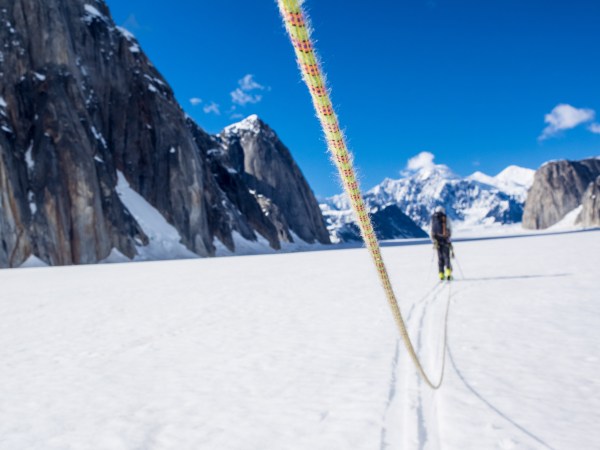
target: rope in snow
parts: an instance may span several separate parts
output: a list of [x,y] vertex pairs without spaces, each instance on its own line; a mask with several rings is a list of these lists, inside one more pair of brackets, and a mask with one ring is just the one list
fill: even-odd
[[[357,218],[362,237],[369,251],[376,268],[390,307],[406,348],[419,372],[428,385],[433,389],[440,388],[443,378],[443,367],[438,383],[433,383],[427,375],[416,353],[410,338],[388,275],[387,270],[382,258],[380,248],[367,210],[364,203],[352,163],[352,156],[348,149],[330,98],[321,67],[317,58],[307,25],[307,17],[300,5],[301,1],[295,0],[278,0],[279,8],[294,49],[301,72],[310,92],[315,109],[325,134],[331,156],[339,172],[346,193],[349,197],[354,214]],[[444,338],[444,357],[446,343]]]

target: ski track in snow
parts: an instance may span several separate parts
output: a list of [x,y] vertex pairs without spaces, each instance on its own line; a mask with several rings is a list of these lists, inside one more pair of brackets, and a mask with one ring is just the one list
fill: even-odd
[[428,246],[386,247],[383,251],[414,346],[434,383],[440,372],[445,308],[450,297],[447,360],[442,388],[434,392],[421,380],[402,343],[365,249],[278,255],[71,267],[0,270],[3,292],[0,303],[0,450],[29,449],[93,450],[292,449],[426,450],[451,449],[589,449],[600,443],[600,394],[600,308],[599,301],[600,231],[581,233],[455,243],[457,257],[466,277],[449,283],[436,283]]

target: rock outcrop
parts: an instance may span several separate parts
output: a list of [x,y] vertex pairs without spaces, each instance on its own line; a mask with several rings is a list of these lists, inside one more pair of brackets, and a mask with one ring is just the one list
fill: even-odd
[[[215,149],[240,154],[235,139],[209,135],[187,119],[168,84],[144,54],[135,38],[125,30],[115,26],[103,0],[0,0],[0,88],[0,266],[18,265],[32,254],[51,265],[93,263],[107,257],[113,248],[130,257],[136,255],[136,247],[147,242],[145,233],[116,194],[117,171],[121,171],[130,185],[164,216],[178,231],[185,246],[200,256],[211,256],[215,253],[214,239],[218,238],[230,249],[234,249],[233,233],[237,231],[244,238],[254,240],[261,234],[277,249],[281,240],[292,240],[290,229],[304,240],[326,242],[324,225],[309,188],[290,156],[278,139],[259,139],[261,145],[242,146],[243,160],[248,162],[247,175],[233,181],[223,174],[229,170],[209,153]],[[282,186],[265,174],[270,170],[286,170],[288,185]],[[270,165],[268,152],[263,152],[271,144],[282,156]]]
[[389,205],[372,214],[372,217],[374,229],[379,239],[394,239],[417,238],[427,238],[428,234],[421,228],[409,217],[401,211],[399,207],[395,205]]
[[286,242],[293,242],[292,232],[306,242],[329,243],[329,237],[317,202],[309,186],[288,150],[271,128],[254,115],[237,124],[232,125],[216,136],[222,147],[221,164],[229,168],[228,172],[239,176],[240,181],[247,186],[260,205],[265,217],[269,218],[276,229],[279,239]]
[[560,221],[566,214],[582,204],[584,193],[588,187],[600,174],[600,159],[593,158],[580,161],[554,161],[545,164],[536,171],[533,185],[528,194],[523,215],[523,227],[531,229],[545,229]]
[[595,181],[591,182],[583,195],[582,202],[582,209],[577,219],[577,223],[585,227],[596,227],[600,226],[600,176],[598,176]]

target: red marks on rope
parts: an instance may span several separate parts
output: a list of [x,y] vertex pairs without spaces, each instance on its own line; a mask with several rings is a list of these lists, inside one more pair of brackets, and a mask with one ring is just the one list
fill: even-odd
[[330,116],[334,114],[334,113],[333,109],[331,105],[318,105],[318,109],[320,113],[326,116]]
[[302,63],[301,66],[302,66],[302,70],[307,74],[311,76],[318,76],[319,74],[319,68],[317,64],[308,64]]
[[357,191],[358,193],[358,183],[356,181],[352,181],[347,184],[348,188],[352,190],[353,191]]
[[294,47],[300,52],[309,54],[313,51],[312,47],[312,43],[308,40],[299,40],[295,38],[292,37],[291,39]]
[[286,11],[285,14],[285,20],[291,25],[297,27],[304,27],[305,25],[302,14],[298,12],[294,12]]
[[350,158],[348,154],[346,153],[344,154],[337,154],[335,155],[337,162],[343,165],[346,165],[350,163]]
[[324,97],[326,94],[326,89],[322,86],[309,85],[309,88],[311,92],[312,93],[318,97]]
[[344,142],[342,139],[328,139],[328,141],[331,147],[336,150],[340,150],[344,148],[345,147]]
[[326,132],[332,133],[336,133],[340,132],[339,124],[337,122],[332,124],[328,123],[324,124],[324,125]]

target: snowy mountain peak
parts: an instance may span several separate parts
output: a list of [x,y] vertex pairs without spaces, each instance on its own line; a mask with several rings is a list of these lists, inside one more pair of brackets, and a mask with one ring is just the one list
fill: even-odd
[[263,129],[268,128],[266,124],[255,114],[253,114],[236,123],[230,125],[224,128],[222,133],[227,134],[231,134],[243,131],[249,131],[253,133],[259,133]]
[[528,188],[532,185],[535,172],[534,170],[517,166],[515,165],[510,165],[493,178],[497,180],[507,183],[512,183],[520,185]]
[[409,171],[411,170],[404,171],[402,174],[407,177],[422,181],[433,181],[445,179],[455,179],[459,177],[447,166],[440,164],[436,164],[426,167],[422,167],[417,170]]
[[409,160],[406,169],[400,173],[405,177],[423,181],[428,180],[453,179],[458,177],[452,172],[448,166],[441,164],[435,164],[434,160],[435,158],[433,154],[429,152],[422,152]]
[[[478,171],[464,178],[457,175],[446,165],[434,163],[434,155],[428,152],[423,152],[410,159],[405,170],[401,172],[402,178],[396,180],[387,178],[365,194],[365,200],[371,212],[390,205],[395,205],[421,227],[427,230],[433,208],[443,204],[450,218],[460,227],[491,226],[520,222],[522,218],[523,205],[533,178],[533,171],[515,166],[510,166],[495,177]],[[343,194],[327,199],[321,207],[331,233],[333,234],[352,219],[347,199]]]

